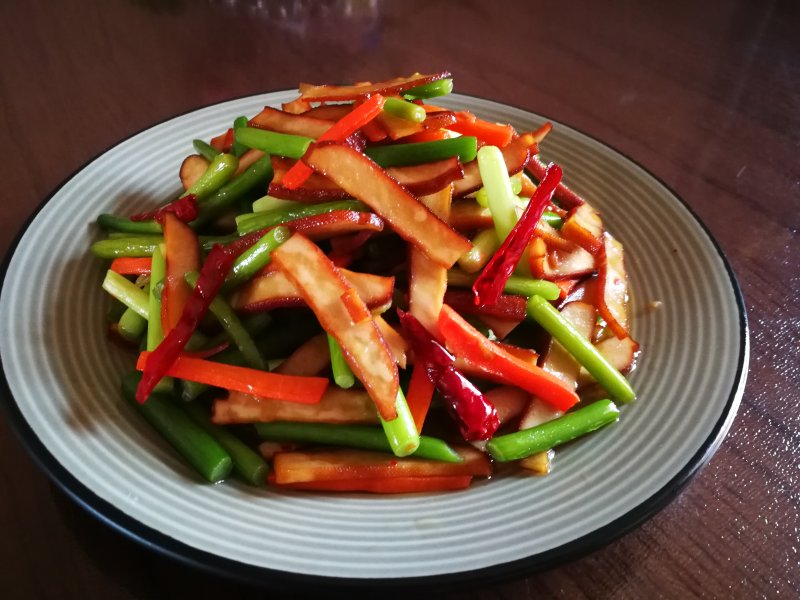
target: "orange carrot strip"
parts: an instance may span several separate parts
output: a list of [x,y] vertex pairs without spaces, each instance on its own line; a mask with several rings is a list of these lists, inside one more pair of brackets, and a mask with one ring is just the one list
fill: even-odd
[[510,143],[514,135],[514,130],[512,126],[493,123],[477,118],[471,113],[463,111],[456,113],[456,122],[448,127],[451,130],[466,135],[474,136],[484,143],[502,148]]
[[122,275],[136,275],[149,274],[151,270],[151,257],[145,257],[138,258],[130,257],[121,257],[113,260],[111,264],[110,269]]
[[[277,374],[244,367],[234,366],[180,355],[167,372],[167,376],[183,379],[235,391],[239,391],[261,397],[310,404],[319,402],[329,383],[328,378],[316,377],[305,377]],[[141,352],[136,365],[137,370],[143,370],[150,352]]]
[[565,411],[580,400],[575,392],[554,376],[540,368],[524,362],[513,356],[505,350],[487,339],[447,305],[444,305],[439,317],[439,329],[446,342],[448,349],[456,355],[494,374],[497,378],[510,385],[514,385],[538,396],[559,410]]
[[446,139],[450,137],[447,131],[442,129],[424,129],[424,130],[417,132],[405,137],[400,140],[403,143],[413,143],[435,141]]
[[433,397],[434,387],[426,373],[423,365],[419,364],[414,366],[406,398],[408,406],[413,418],[418,431],[422,431],[423,426]]
[[379,142],[385,140],[389,134],[375,121],[371,121],[362,125],[362,131],[370,142]]

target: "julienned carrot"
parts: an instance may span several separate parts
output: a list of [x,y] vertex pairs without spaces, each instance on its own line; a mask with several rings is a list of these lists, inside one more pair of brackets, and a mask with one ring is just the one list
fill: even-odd
[[514,130],[512,126],[494,123],[479,119],[471,113],[466,111],[456,113],[456,122],[448,127],[450,130],[455,131],[464,135],[474,136],[483,143],[501,148],[509,144],[514,136]]
[[409,143],[426,142],[443,140],[449,137],[448,133],[443,129],[425,129],[425,130],[412,134],[401,139],[400,142],[405,143]]
[[[265,398],[311,404],[319,402],[329,383],[327,378],[290,376],[236,366],[180,355],[167,371],[166,375],[230,390],[242,392]],[[141,352],[136,366],[137,370],[143,370],[150,352]]]
[[367,123],[362,126],[362,131],[368,140],[373,143],[382,141],[386,139],[388,135],[386,131],[380,126],[380,124],[373,120]]
[[418,431],[422,431],[423,426],[432,400],[434,390],[434,386],[428,377],[422,364],[414,366],[412,373],[406,398],[411,413]]
[[[343,141],[381,113],[385,100],[380,94],[375,94],[341,118],[319,137],[317,141]],[[314,171],[300,160],[283,176],[282,185],[291,190],[296,189],[304,183]]]
[[534,365],[525,363],[490,341],[447,305],[444,305],[439,317],[439,329],[446,342],[447,348],[459,358],[463,358],[493,375],[493,379],[519,387],[539,397],[561,411],[565,411],[578,402],[579,398],[573,391],[553,375]]
[[301,490],[337,492],[365,492],[383,494],[429,492],[465,489],[470,485],[472,476],[434,476],[432,477],[405,477],[366,479],[359,479],[324,481],[315,481],[280,485],[280,487]]
[[110,269],[121,275],[138,275],[149,274],[151,270],[152,257],[143,257],[139,258],[133,257],[121,257],[113,260],[111,264]]

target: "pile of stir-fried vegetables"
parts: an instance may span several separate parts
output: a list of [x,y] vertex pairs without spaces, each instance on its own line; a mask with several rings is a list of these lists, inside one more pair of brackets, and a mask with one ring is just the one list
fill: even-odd
[[538,152],[552,126],[521,134],[510,125],[487,122],[470,113],[437,107],[433,99],[453,90],[449,72],[344,86],[300,84],[300,97],[278,109],[267,107],[253,118],[238,117],[231,128],[208,143],[198,140],[179,170],[185,193],[157,210],[128,217],[101,215],[97,221],[109,236],[91,245],[94,255],[112,261],[102,286],[116,299],[110,315],[111,331],[140,352],[134,373],[123,380],[123,393],[208,481],[221,481],[233,470],[249,483],[310,490],[392,493],[460,489],[492,473],[492,462],[518,461],[522,468],[540,474],[549,472],[552,448],[618,420],[617,402],[631,402],[635,396],[623,374],[632,368],[638,347],[629,334],[627,281],[621,245],[605,230],[599,215],[589,204],[561,183],[561,168],[541,162]]

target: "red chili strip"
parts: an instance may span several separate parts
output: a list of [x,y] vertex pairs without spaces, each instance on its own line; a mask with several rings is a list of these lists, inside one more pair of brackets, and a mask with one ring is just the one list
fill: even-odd
[[551,163],[524,212],[501,246],[490,260],[472,286],[476,306],[495,304],[500,296],[508,279],[514,270],[534,233],[537,225],[545,209],[550,202],[554,192],[561,179],[562,171],[558,165]]
[[139,221],[154,220],[162,224],[167,213],[173,213],[180,220],[185,223],[189,223],[197,218],[198,213],[197,202],[197,197],[193,194],[189,194],[181,197],[156,210],[135,214],[129,218],[133,221]]
[[220,245],[214,245],[200,271],[197,283],[176,325],[149,356],[143,370],[143,375],[136,392],[136,398],[139,403],[144,403],[157,384],[166,374],[181,353],[222,286],[235,259],[235,255]]

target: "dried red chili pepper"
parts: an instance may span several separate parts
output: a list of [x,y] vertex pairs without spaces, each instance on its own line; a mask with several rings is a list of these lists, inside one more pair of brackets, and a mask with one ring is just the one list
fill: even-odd
[[558,165],[551,163],[525,210],[505,240],[484,268],[472,286],[475,304],[479,306],[489,306],[496,302],[504,289],[506,283],[520,259],[535,231],[536,226],[553,195],[561,179],[562,171]]
[[455,358],[436,340],[430,334],[414,316],[409,313],[398,311],[403,329],[412,345],[418,362],[423,365],[429,378],[446,400],[451,413],[459,423],[461,433],[465,440],[489,440],[500,425],[496,409],[476,387],[454,367]]

